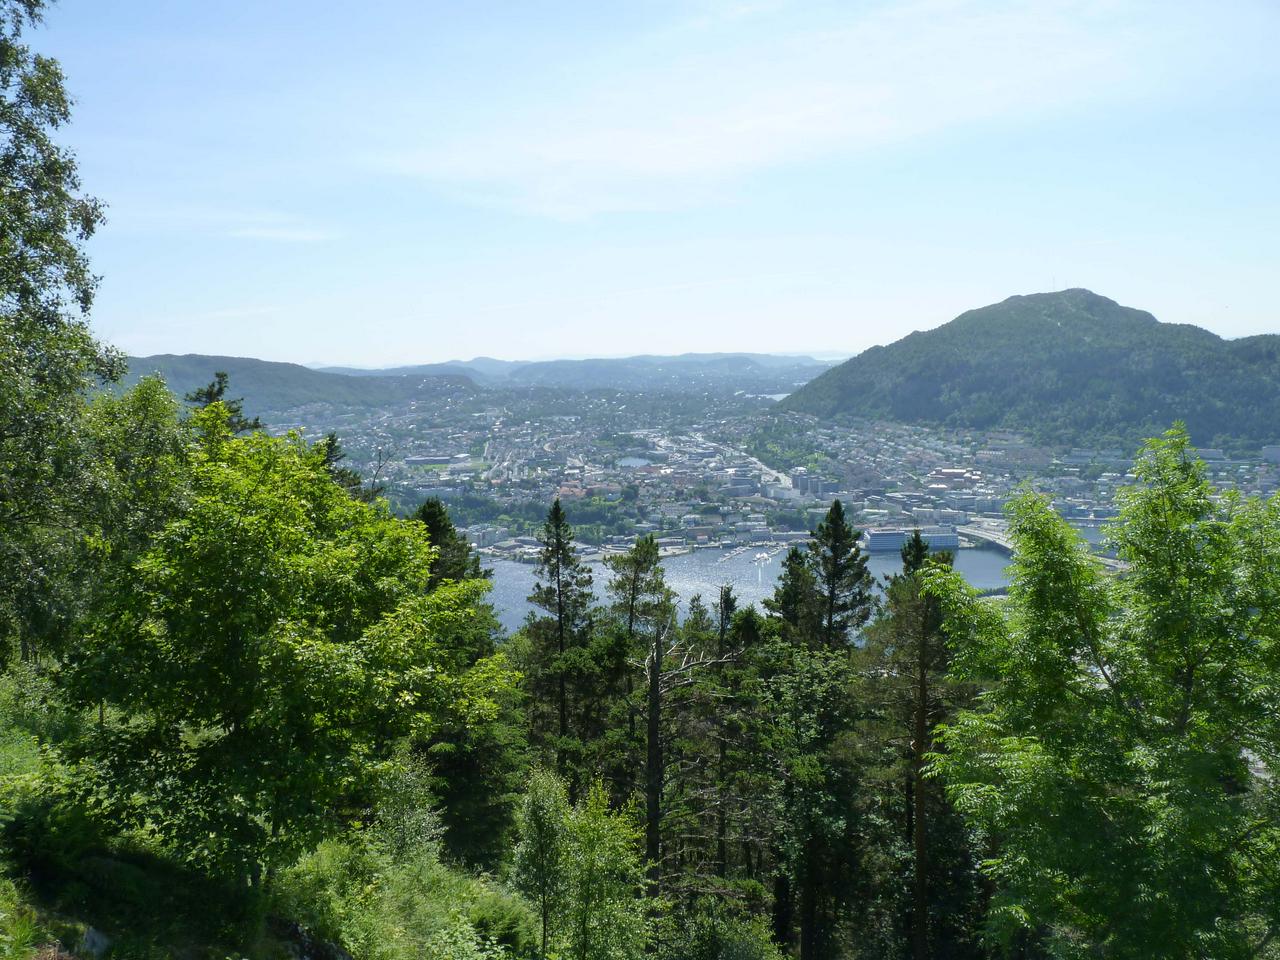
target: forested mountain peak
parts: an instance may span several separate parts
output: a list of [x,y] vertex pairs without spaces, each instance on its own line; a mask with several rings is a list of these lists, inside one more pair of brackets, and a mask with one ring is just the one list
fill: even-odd
[[1280,406],[1277,359],[1280,338],[1265,335],[1232,342],[1193,325],[1162,323],[1149,312],[1125,306],[1085,289],[1017,296],[964,313],[938,328],[913,333],[889,345],[874,347],[822,375],[782,402],[785,409],[828,417],[843,415],[943,424],[955,427],[1018,429],[1048,443],[1128,442],[1159,431],[1159,425],[1182,419],[1200,444],[1255,447],[1274,441]]

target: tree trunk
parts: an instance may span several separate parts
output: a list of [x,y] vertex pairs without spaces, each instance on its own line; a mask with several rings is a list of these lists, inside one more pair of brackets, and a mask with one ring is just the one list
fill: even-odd
[[792,942],[793,908],[790,879],[786,873],[780,871],[775,877],[773,903],[773,932],[775,941],[785,950]]
[[926,638],[921,635],[918,654],[918,668],[914,726],[913,758],[913,813],[914,879],[912,935],[914,960],[926,960],[928,953],[928,856],[926,827],[925,786],[923,775],[928,733],[928,683]]
[[[635,639],[635,626],[637,614],[638,594],[638,584],[632,584],[628,601],[627,648],[623,657],[630,656]],[[634,743],[636,732],[636,720],[633,699],[634,688],[631,671],[627,670],[625,674],[625,697],[628,706],[627,710],[629,743]]]
[[564,745],[568,729],[567,690],[564,662],[564,656],[566,651],[563,573],[561,562],[557,560],[555,575],[556,588],[557,638],[558,661],[557,666],[558,700],[558,729],[559,739],[556,750],[556,756],[558,772],[563,777],[567,776],[564,754]]
[[809,839],[806,844],[805,866],[802,877],[802,885],[800,897],[800,960],[819,960],[818,949],[818,902],[819,892],[814,861],[816,854],[814,841]]
[[[714,731],[717,738],[717,761],[715,779],[716,825],[716,872],[721,879],[727,876],[727,791],[725,782],[727,778],[727,764],[725,738],[724,705],[717,705],[715,715]],[[723,665],[729,621],[725,614],[727,609],[723,588],[718,606],[719,614],[715,670],[718,684],[722,689]]]
[[645,854],[648,861],[649,896],[657,896],[660,867],[661,806],[663,779],[661,743],[660,739],[662,700],[661,684],[662,650],[662,631],[655,630],[648,660],[646,777],[645,790],[646,809]]
[[727,842],[726,791],[724,785],[726,774],[726,751],[722,732],[718,747],[716,782],[716,872],[719,877],[724,878],[727,874]]

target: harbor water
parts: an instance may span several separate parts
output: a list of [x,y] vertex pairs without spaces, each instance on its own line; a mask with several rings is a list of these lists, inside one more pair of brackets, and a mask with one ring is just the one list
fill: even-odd
[[[668,585],[677,593],[683,609],[695,594],[700,594],[709,605],[713,603],[722,584],[732,585],[740,608],[752,603],[758,604],[773,592],[785,552],[775,548],[766,559],[756,559],[762,548],[753,547],[742,551],[702,549],[664,559],[663,564]],[[491,600],[505,629],[514,630],[522,623],[531,608],[527,599],[535,584],[535,565],[485,558],[482,563],[493,570]],[[1007,585],[1005,569],[1009,561],[1007,555],[993,548],[966,548],[956,552],[955,567],[971,585],[980,590],[996,589]],[[870,571],[877,580],[900,569],[901,561],[897,552],[870,554]],[[608,573],[599,562],[589,563],[597,595],[603,595]]]

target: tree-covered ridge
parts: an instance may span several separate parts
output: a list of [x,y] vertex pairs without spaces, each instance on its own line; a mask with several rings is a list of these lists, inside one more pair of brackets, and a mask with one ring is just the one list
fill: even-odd
[[669,357],[645,356],[621,358],[511,362],[483,359],[371,370],[337,367],[313,369],[302,365],[238,357],[164,354],[129,358],[130,371],[123,379],[127,385],[148,374],[159,374],[179,393],[210,382],[216,371],[225,371],[259,410],[277,412],[322,402],[361,407],[393,406],[414,399],[427,399],[446,389],[465,394],[481,389],[513,390],[626,391],[657,393],[738,393],[770,394],[789,391],[827,369],[829,364],[805,357],[740,354],[693,354]]
[[476,389],[469,379],[457,373],[436,373],[412,377],[354,377],[314,370],[298,364],[244,358],[188,354],[130,358],[128,371],[121,379],[123,384],[130,385],[148,375],[159,375],[176,392],[181,394],[204,387],[222,371],[256,409],[266,414],[277,413],[320,402],[359,407],[386,406],[414,399],[428,400],[446,393],[470,393]]
[[1017,297],[963,314],[939,328],[910,335],[890,345],[874,347],[817,378],[782,402],[782,408],[824,417],[844,415],[971,428],[1011,428],[1044,442],[1062,444],[1104,443],[1131,446],[1180,420],[1186,423],[1193,439],[1201,445],[1256,449],[1280,438],[1280,337],[1269,335],[1228,341],[1195,326],[1160,323],[1151,314],[1123,306],[1087,290],[1075,289]]

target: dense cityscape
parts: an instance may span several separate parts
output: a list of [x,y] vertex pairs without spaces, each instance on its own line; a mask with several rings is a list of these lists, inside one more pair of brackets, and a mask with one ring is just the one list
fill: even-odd
[[[413,405],[399,412],[311,410],[310,429],[337,429],[355,467],[384,486],[391,501],[408,510],[429,497],[441,498],[456,516],[470,541],[488,556],[531,561],[538,550],[535,535],[547,505],[558,496],[578,519],[579,539],[596,554],[628,548],[638,536],[653,534],[667,555],[700,548],[779,547],[804,539],[834,499],[841,499],[872,551],[896,551],[909,531],[920,528],[938,550],[983,543],[1003,545],[1004,505],[1023,483],[1051,496],[1057,512],[1080,527],[1097,527],[1116,515],[1115,493],[1133,482],[1131,450],[1041,446],[1012,431],[959,431],[882,421],[831,425],[805,415],[773,412],[774,398],[700,394],[546,393],[531,400],[492,392],[451,397],[422,410]],[[1222,450],[1200,448],[1216,488],[1269,497],[1280,485],[1280,446],[1266,446],[1253,457],[1228,458]]]

